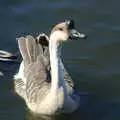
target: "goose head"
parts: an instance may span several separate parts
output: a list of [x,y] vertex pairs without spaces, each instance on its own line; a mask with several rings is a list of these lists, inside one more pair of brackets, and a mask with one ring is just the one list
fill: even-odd
[[67,21],[60,23],[54,26],[51,32],[50,36],[50,40],[53,40],[59,42],[67,41],[67,40],[79,38],[86,38],[86,35],[82,33],[80,33],[76,30],[75,29],[75,24],[73,20],[67,20]]

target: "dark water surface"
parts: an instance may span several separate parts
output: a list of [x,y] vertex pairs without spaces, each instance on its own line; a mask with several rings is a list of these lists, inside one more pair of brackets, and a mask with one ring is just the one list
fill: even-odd
[[[0,3],[0,49],[10,51],[15,53],[18,49],[16,37],[30,33],[36,35],[42,32],[49,32],[52,25],[62,21],[66,19],[71,18],[76,21],[76,29],[87,34],[89,39],[85,40],[81,40],[74,42],[65,43],[63,51],[63,58],[65,65],[72,77],[78,89],[82,91],[89,91],[94,93],[93,95],[85,96],[81,96],[81,106],[79,110],[71,115],[55,117],[48,117],[43,119],[48,120],[120,120],[120,17],[119,13],[120,7],[120,1],[118,0],[60,0],[1,0]],[[0,120],[42,120],[43,118],[26,113],[25,105],[23,100],[10,91],[11,87],[11,82],[12,76],[17,70],[17,66],[12,64],[7,63],[5,64],[0,62],[0,69],[10,67],[9,75],[7,70],[2,70],[5,76],[0,76]]]

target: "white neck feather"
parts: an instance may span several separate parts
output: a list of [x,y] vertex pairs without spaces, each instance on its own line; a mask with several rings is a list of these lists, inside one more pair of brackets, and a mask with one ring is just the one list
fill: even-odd
[[60,48],[58,41],[57,41],[50,39],[49,44],[50,58],[51,72],[51,82],[52,80],[51,85],[51,89],[53,92],[57,91],[58,88],[63,87],[65,89],[64,77],[64,73],[62,68],[61,70],[60,61],[60,51],[61,53]]

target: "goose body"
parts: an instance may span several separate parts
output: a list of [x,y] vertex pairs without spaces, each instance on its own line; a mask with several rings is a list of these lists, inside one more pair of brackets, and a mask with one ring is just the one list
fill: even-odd
[[[69,38],[85,38],[85,35],[83,34],[78,33],[74,28],[74,22],[71,20],[57,24],[51,31],[51,33],[49,39],[49,50],[48,48],[50,55],[50,64],[51,72],[48,68],[48,64],[46,64],[46,60],[43,53],[41,45],[31,36],[27,36],[24,40],[24,38],[19,38],[18,43],[19,49],[23,59],[23,61],[21,64],[21,68],[19,72],[19,75],[23,76],[22,81],[25,86],[20,90],[21,89],[18,90],[16,86],[15,88],[16,92],[25,99],[27,105],[30,110],[35,113],[40,114],[48,114],[48,115],[64,113],[70,113],[76,110],[79,106],[80,100],[80,96],[76,94],[72,93],[69,92],[66,85],[64,78],[64,67],[62,67],[61,62],[62,64],[60,57],[60,48],[62,43],[69,40]],[[47,80],[49,75],[50,73],[50,80]],[[23,93],[18,93],[23,89]],[[17,87],[17,81],[16,83],[15,87],[16,85]],[[20,85],[19,88],[21,87]]]
[[[49,72],[51,70],[50,68],[50,64],[49,49],[48,47],[49,43],[49,37],[44,33],[43,33],[39,35],[35,38],[31,37],[33,36],[28,36],[35,40],[36,39],[40,45],[42,49],[41,49],[43,52],[43,57],[45,58],[42,58],[46,61],[43,61],[47,64]],[[26,85],[26,79],[24,75],[24,62],[23,59],[20,65],[18,73],[14,75],[14,81],[16,82],[15,87],[16,92],[22,97],[24,96],[22,95],[21,94],[21,89],[22,87],[24,92],[25,91]],[[74,89],[73,90],[74,84],[74,83],[72,79],[71,78],[71,77],[65,68],[64,65],[60,59],[60,63],[62,70],[63,68],[64,74],[64,78],[68,92],[71,94],[73,93]],[[20,39],[19,37],[19,41],[21,39],[27,39],[22,37]],[[48,76],[49,78],[50,81],[50,76]]]

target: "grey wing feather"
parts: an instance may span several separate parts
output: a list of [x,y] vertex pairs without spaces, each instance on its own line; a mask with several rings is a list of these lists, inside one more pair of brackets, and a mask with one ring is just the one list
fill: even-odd
[[30,63],[35,61],[36,59],[36,57],[38,53],[37,49],[38,51],[37,47],[37,43],[36,45],[35,41],[33,37],[29,35],[29,36],[26,37],[26,38],[18,40],[18,43],[20,51],[22,55],[23,59],[26,63]]
[[26,43],[26,39],[23,37],[19,37],[21,38],[17,38],[18,42],[18,46],[20,51],[23,58],[23,60],[28,60],[29,59],[29,55],[27,51]]
[[19,79],[15,80],[15,81],[14,85],[15,83],[14,89],[16,92],[17,93],[23,98],[26,99],[26,95],[25,88],[26,90],[26,85],[23,81],[22,79]]
[[[28,38],[23,40],[25,40],[25,44],[23,48],[21,45],[22,45],[20,41],[18,41],[18,46],[19,44],[20,51],[22,55],[24,63],[24,73],[26,80],[26,92],[27,98],[29,102],[38,102],[36,101],[40,102],[40,100],[44,98],[45,96],[45,92],[48,93],[46,92],[48,89],[49,91],[49,85],[46,81],[47,77],[46,66],[44,64],[44,60],[42,52],[40,50],[40,45],[38,45],[34,38],[28,37],[26,37]],[[25,54],[24,51],[26,50],[27,47],[27,50]],[[42,91],[44,91],[44,95],[43,93]]]
[[[18,45],[23,58],[24,63],[24,67],[25,71],[23,71],[27,73],[25,73],[26,77],[29,73],[29,72],[33,72],[33,75],[37,74],[41,72],[41,70],[44,70],[45,73],[46,66],[44,64],[44,59],[43,54],[41,50],[41,46],[37,44],[37,43],[33,37],[29,35],[30,36],[28,36],[24,39],[22,39],[18,40]],[[29,67],[30,65],[30,69],[29,71]],[[43,76],[42,74],[41,76]]]
[[36,46],[37,48],[35,41],[33,37],[29,35],[28,37],[27,35],[25,42],[26,40],[26,46],[29,60],[31,61],[29,62],[34,62],[36,59],[36,57],[38,53]]

